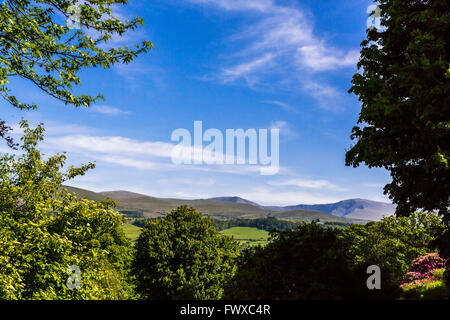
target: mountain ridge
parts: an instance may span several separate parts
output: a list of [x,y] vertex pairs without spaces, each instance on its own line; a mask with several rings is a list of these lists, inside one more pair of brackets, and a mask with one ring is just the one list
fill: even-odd
[[360,219],[379,220],[385,216],[391,215],[395,212],[396,206],[389,203],[358,198],[357,198],[352,199],[342,200],[335,203],[306,205],[302,204],[281,207],[279,206],[266,206],[265,208],[272,210],[281,212],[295,210],[316,210],[328,213],[336,216]]
[[190,200],[170,198],[157,198],[146,195],[122,190],[112,191],[94,192],[74,187],[64,186],[71,193],[76,192],[79,196],[98,201],[109,198],[117,202],[119,211],[130,215],[152,217],[162,216],[173,209],[181,205],[191,206],[211,217],[217,219],[256,218],[273,217],[287,220],[300,221],[311,221],[317,219],[324,221],[351,223],[360,223],[372,220],[379,220],[384,215],[391,215],[395,209],[393,205],[386,203],[362,199],[350,199],[328,204],[281,206],[263,206],[255,202],[237,196],[217,197],[206,199],[198,199]]

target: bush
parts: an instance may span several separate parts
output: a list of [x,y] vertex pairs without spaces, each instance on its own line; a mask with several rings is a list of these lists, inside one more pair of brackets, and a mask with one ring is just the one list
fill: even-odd
[[417,281],[423,281],[434,280],[436,271],[439,271],[439,275],[445,271],[446,261],[439,257],[437,253],[431,253],[424,256],[422,256],[414,260],[409,270],[404,277],[403,282],[401,286]]
[[445,260],[441,258],[435,253],[431,253],[424,256],[422,256],[414,260],[409,270],[405,275],[401,287],[403,291],[402,297],[405,299],[442,299],[449,296],[444,280],[444,276],[446,264]]
[[230,238],[219,234],[209,218],[205,218],[193,208],[183,206],[172,211],[162,219],[149,221],[143,229],[137,242],[134,269],[136,276],[136,288],[139,294],[145,299],[220,299],[223,294],[225,284],[235,274],[239,244]]
[[[81,199],[61,188],[62,183],[84,173],[94,165],[87,165],[80,168],[70,167],[67,172],[60,172],[66,158],[64,154],[52,156],[45,160],[36,146],[43,138],[44,129],[40,126],[33,130],[29,128],[27,122],[21,122],[25,132],[22,146],[23,154],[18,157],[4,154],[0,158],[0,299],[126,299],[133,295],[132,289],[128,284],[129,271],[132,255],[132,249],[121,229],[122,220],[118,212],[112,209],[112,204]],[[81,273],[81,288],[72,291],[65,285],[69,275],[66,271],[70,265],[79,266]]]
[[354,269],[346,255],[347,249],[344,243],[338,236],[342,232],[336,229],[322,227],[317,222],[300,224],[295,230],[279,231],[272,232],[270,242],[264,247],[259,246],[245,250],[240,262],[237,274],[233,281],[226,291],[226,299],[280,299],[284,300],[315,299],[332,299],[359,298],[362,291],[368,291],[365,282],[366,272]]
[[414,259],[436,249],[434,242],[443,232],[445,228],[438,215],[431,213],[417,212],[408,217],[397,217],[393,216],[385,218],[378,222],[370,222],[365,225],[352,225],[344,230],[341,237],[347,244],[349,248],[348,254],[356,264],[361,266],[378,265],[381,269],[385,289],[390,288],[398,288],[402,282],[404,276]]

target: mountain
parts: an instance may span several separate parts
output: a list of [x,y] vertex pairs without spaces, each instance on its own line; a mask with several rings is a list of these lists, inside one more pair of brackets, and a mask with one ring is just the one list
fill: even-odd
[[110,191],[97,193],[82,189],[64,186],[69,192],[73,192],[82,197],[94,200],[104,200],[107,198],[114,200],[118,205],[117,209],[127,216],[136,217],[158,217],[163,215],[179,206],[183,205],[192,206],[204,214],[216,219],[234,219],[238,218],[247,219],[274,217],[280,219],[295,221],[303,221],[307,222],[319,219],[320,221],[325,222],[362,223],[368,221],[361,219],[339,217],[328,213],[310,209],[278,210],[272,210],[261,206],[256,203],[237,197],[223,197],[208,199],[189,200],[165,198],[158,198],[126,191]]
[[379,220],[384,216],[390,216],[395,212],[396,206],[392,204],[362,199],[348,199],[350,200],[345,200],[335,203],[328,204],[306,205],[300,204],[300,205],[281,207],[264,207],[270,210],[281,212],[296,210],[316,210],[328,213],[340,217],[350,218],[354,219]]
[[61,187],[65,189],[70,193],[75,193],[81,198],[85,198],[96,201],[101,201],[106,200],[106,197],[103,195],[102,194],[83,189],[70,186],[63,186]]
[[212,200],[225,202],[240,203],[247,204],[259,207],[261,207],[260,205],[256,203],[239,197],[235,196],[231,197],[220,197],[210,198],[207,200]]
[[110,198],[123,199],[133,198],[148,197],[148,196],[137,193],[133,193],[133,192],[118,190],[120,191],[111,191],[99,192],[99,194],[103,195]]

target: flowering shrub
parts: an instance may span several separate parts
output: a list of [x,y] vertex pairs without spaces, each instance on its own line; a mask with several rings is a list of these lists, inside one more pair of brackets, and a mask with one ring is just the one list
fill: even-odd
[[402,282],[401,287],[411,284],[417,284],[440,280],[440,276],[445,269],[446,265],[446,260],[439,257],[437,253],[432,253],[422,256],[414,260],[409,270],[404,277]]

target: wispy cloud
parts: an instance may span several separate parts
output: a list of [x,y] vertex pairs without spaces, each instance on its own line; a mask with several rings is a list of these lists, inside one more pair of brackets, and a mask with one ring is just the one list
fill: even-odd
[[236,80],[240,78],[245,78],[248,84],[252,84],[256,82],[256,78],[251,76],[263,68],[267,68],[271,61],[274,59],[275,55],[270,53],[260,57],[256,57],[255,59],[227,68],[222,71],[221,77],[224,82],[231,82]]
[[315,98],[318,103],[319,107],[323,109],[336,111],[342,109],[343,101],[347,98],[339,90],[332,86],[322,82],[319,82],[308,79],[302,83],[302,90],[310,95]]
[[287,111],[295,111],[297,110],[288,104],[280,101],[274,100],[269,100],[267,101],[260,101],[263,103],[276,105],[280,107],[284,110]]
[[[141,141],[119,136],[64,135],[66,136],[55,136],[46,138],[46,147],[51,149],[60,151],[63,150],[72,154],[81,154],[85,158],[101,161],[121,166],[144,170],[171,171],[175,170],[188,171],[197,171],[223,173],[242,175],[258,175],[267,166],[243,164],[214,164],[217,154],[205,152],[200,148],[176,145],[171,143],[158,141]],[[182,164],[187,153],[191,154],[193,158],[202,155],[203,164],[199,165],[186,165]],[[181,152],[177,152],[173,153],[174,147],[181,148]],[[219,151],[221,158],[225,159],[226,155]],[[180,165],[172,162],[174,159],[179,161]],[[205,163],[213,163],[208,165]]]
[[279,120],[275,120],[277,121],[272,121],[270,124],[270,128],[273,129],[279,129],[281,138],[285,140],[284,141],[296,138],[300,135],[292,128],[292,127],[287,121]]
[[259,81],[266,76],[281,75],[285,77],[293,73],[304,72],[309,73],[305,76],[311,77],[314,73],[355,66],[360,53],[356,50],[345,51],[332,46],[318,36],[314,31],[312,22],[300,8],[291,6],[281,5],[272,0],[249,0],[245,1],[231,0],[190,0],[191,3],[212,6],[229,12],[244,13],[251,18],[246,27],[229,37],[234,46],[240,48],[229,56],[227,66],[220,71],[219,79],[225,82],[244,80],[251,85]]
[[317,192],[305,191],[288,191],[263,187],[256,187],[258,188],[253,188],[247,191],[235,193],[241,197],[256,202],[263,205],[286,205],[307,204],[330,203],[336,202],[342,200],[341,198]]
[[334,184],[327,180],[322,180],[304,179],[294,178],[296,179],[278,180],[272,180],[268,182],[269,185],[276,186],[290,186],[306,189],[331,190],[334,191],[347,191],[347,189],[338,186]]
[[107,115],[123,115],[130,114],[130,112],[122,110],[118,108],[111,106],[107,106],[103,105],[105,106],[94,106],[89,108],[90,111]]

